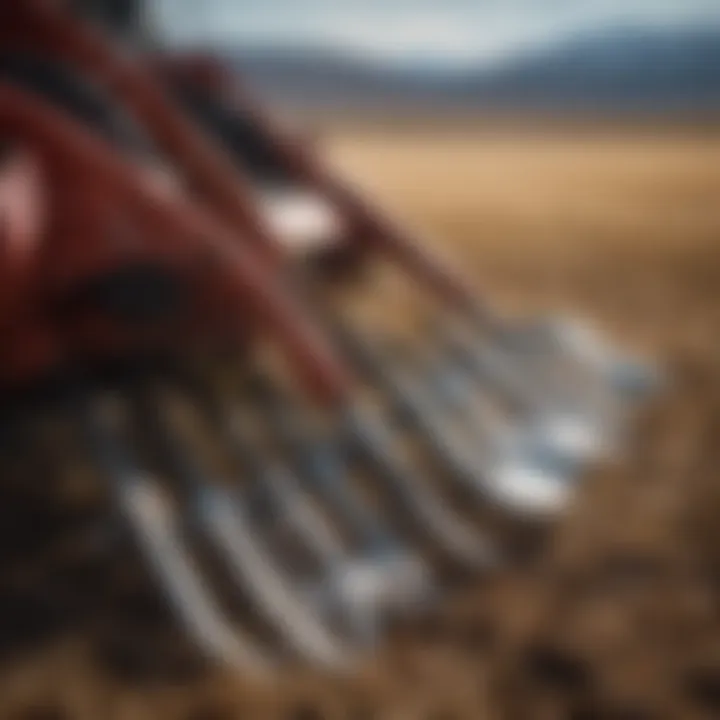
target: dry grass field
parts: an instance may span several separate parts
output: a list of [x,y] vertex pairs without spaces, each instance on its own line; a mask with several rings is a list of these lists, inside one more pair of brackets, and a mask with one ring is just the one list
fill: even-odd
[[[276,692],[253,688],[234,676],[194,676],[188,669],[162,667],[101,648],[111,628],[128,638],[148,632],[142,613],[111,599],[100,568],[53,553],[71,530],[72,520],[35,493],[0,490],[0,534],[4,544],[0,569],[0,717],[24,720],[491,720],[686,720],[720,717],[720,131],[631,129],[536,133],[491,129],[418,132],[340,131],[328,138],[333,161],[396,211],[435,238],[442,252],[460,259],[477,284],[509,312],[560,308],[583,313],[624,343],[655,355],[669,369],[672,385],[640,419],[626,459],[590,474],[577,504],[537,563],[483,580],[449,600],[444,612],[389,640],[386,648],[351,680],[329,680],[307,675],[291,678]],[[28,532],[42,525],[47,533]]]

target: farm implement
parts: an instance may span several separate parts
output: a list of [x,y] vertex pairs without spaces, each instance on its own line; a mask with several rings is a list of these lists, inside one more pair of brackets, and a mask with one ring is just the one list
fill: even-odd
[[[327,168],[315,146],[283,130],[260,110],[228,68],[216,57],[159,52],[139,29],[139,2],[60,3],[29,0],[0,3],[0,382],[4,439],[30,432],[38,415],[62,419],[75,452],[105,486],[169,609],[204,655],[250,672],[267,670],[287,656],[340,671],[379,641],[389,621],[438,603],[449,575],[482,573],[514,560],[519,536],[536,544],[571,504],[586,467],[619,451],[632,409],[655,385],[652,370],[617,352],[575,320],[509,321],[490,308],[469,280]],[[416,310],[404,325],[380,322],[362,309],[374,296],[379,268],[396,267],[413,290]]]

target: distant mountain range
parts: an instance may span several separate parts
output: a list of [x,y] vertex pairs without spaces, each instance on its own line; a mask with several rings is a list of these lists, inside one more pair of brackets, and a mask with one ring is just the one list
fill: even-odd
[[400,68],[338,52],[317,49],[260,47],[225,50],[225,55],[263,95],[273,101],[309,109],[414,109],[453,110],[478,108],[611,111],[720,111],[720,27],[696,28],[640,28],[624,27],[575,38],[553,47],[535,51],[489,67],[453,68],[418,64]]

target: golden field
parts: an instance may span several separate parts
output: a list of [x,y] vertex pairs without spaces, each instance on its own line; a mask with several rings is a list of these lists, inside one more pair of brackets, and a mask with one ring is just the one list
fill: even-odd
[[[0,576],[0,716],[20,720],[324,720],[651,720],[720,717],[720,390],[720,132],[710,128],[557,128],[543,132],[497,127],[385,131],[371,128],[335,130],[326,139],[332,161],[393,211],[424,231],[443,253],[460,261],[482,290],[509,312],[560,309],[584,314],[627,345],[653,354],[668,371],[672,385],[642,417],[626,459],[590,474],[576,507],[554,536],[542,558],[531,566],[507,570],[450,599],[443,613],[396,637],[354,679],[330,681],[308,675],[288,679],[280,693],[246,686],[238,678],[196,676],[117,650],[117,637],[106,647],[113,628],[127,639],[147,631],[125,607],[117,623],[118,599],[109,597],[102,570],[53,561],[52,550],[72,526],[72,516],[55,518],[44,538],[27,541],[37,525],[39,494],[1,491],[5,525]],[[29,564],[23,591],[9,590],[1,569]],[[86,610],[79,613],[70,607],[80,596]]]

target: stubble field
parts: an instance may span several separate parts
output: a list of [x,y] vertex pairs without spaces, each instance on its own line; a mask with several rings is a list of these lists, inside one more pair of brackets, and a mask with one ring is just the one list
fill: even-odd
[[[627,458],[589,474],[578,502],[556,532],[542,558],[531,566],[503,571],[458,594],[439,615],[394,639],[352,680],[328,680],[310,675],[289,678],[279,692],[253,688],[234,677],[179,674],[97,649],[117,615],[117,601],[108,601],[101,570],[65,560],[55,562],[53,550],[72,529],[72,518],[54,510],[52,527],[35,533],[46,509],[41,494],[2,490],[0,590],[0,716],[28,720],[233,720],[237,718],[291,720],[503,720],[644,720],[720,718],[720,133],[711,129],[593,129],[535,132],[497,128],[394,132],[371,129],[337,131],[328,140],[333,161],[402,217],[425,231],[442,252],[461,261],[481,290],[507,311],[567,311],[584,314],[619,341],[657,358],[668,371],[672,386],[640,417]],[[134,633],[132,612],[121,615],[125,636]],[[21,583],[16,568],[28,566]]]

